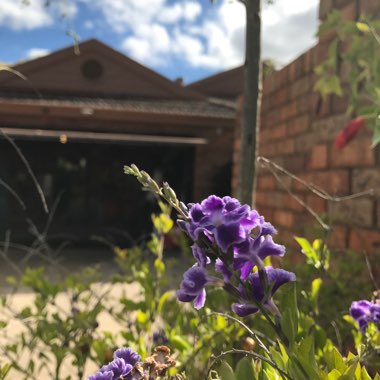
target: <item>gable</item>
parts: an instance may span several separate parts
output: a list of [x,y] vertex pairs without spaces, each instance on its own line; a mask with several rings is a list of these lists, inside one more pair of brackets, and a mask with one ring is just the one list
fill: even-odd
[[0,72],[0,91],[29,92],[38,92],[44,95],[52,94],[57,95],[80,95],[106,97],[111,96],[126,97],[175,99],[199,99],[203,97],[191,91],[143,66],[96,40],[90,40],[79,45],[80,54],[76,54],[73,46],[51,54],[47,56],[14,66],[14,68],[27,77],[28,82],[8,72]]
[[200,93],[208,96],[222,98],[231,99],[235,99],[243,93],[244,81],[244,66],[239,66],[239,67],[226,71],[213,75],[188,85],[187,88]]

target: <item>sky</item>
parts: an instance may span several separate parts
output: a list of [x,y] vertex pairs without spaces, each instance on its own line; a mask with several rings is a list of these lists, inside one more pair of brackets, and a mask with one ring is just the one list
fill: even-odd
[[[133,59],[171,79],[182,78],[186,84],[211,75],[243,64],[245,39],[245,9],[238,0],[216,0],[213,5],[210,0],[51,0],[51,7],[44,7],[46,0],[0,0],[0,62],[15,63],[23,60],[32,59],[73,44],[73,38],[68,35],[68,31],[73,31],[84,41],[91,38],[96,38]],[[262,14],[263,58],[273,59],[278,66],[288,63],[310,47],[315,43],[315,35],[318,25],[318,0],[275,0],[274,5],[264,5]]]

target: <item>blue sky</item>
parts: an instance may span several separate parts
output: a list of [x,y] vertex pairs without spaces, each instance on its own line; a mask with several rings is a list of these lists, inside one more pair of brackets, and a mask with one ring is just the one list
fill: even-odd
[[[171,79],[183,77],[186,83],[192,82],[201,78],[242,64],[244,55],[244,7],[236,0],[218,0],[213,6],[209,0],[51,0],[52,6],[47,9],[44,5],[45,0],[0,0],[0,62],[13,63],[27,59],[31,59],[70,45],[74,41],[65,33],[70,29],[74,30],[82,40],[96,38],[165,76]],[[314,43],[317,26],[318,0],[276,0],[274,5],[263,7],[263,57],[274,59],[279,65],[286,64],[310,47]]]

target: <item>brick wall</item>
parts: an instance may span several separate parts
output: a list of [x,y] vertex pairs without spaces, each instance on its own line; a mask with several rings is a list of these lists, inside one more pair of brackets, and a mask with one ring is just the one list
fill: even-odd
[[[350,247],[358,251],[366,250],[368,252],[380,251],[380,158],[379,149],[371,149],[371,134],[362,130],[358,137],[342,150],[338,150],[332,145],[336,133],[344,127],[347,121],[345,114],[347,104],[344,99],[332,96],[323,101],[313,90],[315,80],[314,67],[326,58],[330,35],[321,36],[319,43],[287,66],[265,79],[263,86],[262,112],[259,148],[259,154],[280,165],[307,183],[312,183],[333,196],[343,196],[373,188],[377,188],[374,195],[342,202],[328,201],[319,197],[302,184],[286,175],[280,175],[279,181],[266,167],[259,167],[256,197],[256,208],[279,229],[282,241],[294,246],[293,236],[298,234],[312,236],[311,232],[317,224],[312,215],[296,200],[288,193],[287,189],[318,214],[326,216],[328,221],[333,227],[329,235],[330,245],[344,249]],[[371,1],[322,0],[320,7],[320,17],[322,21],[333,8],[340,8],[347,19],[355,19],[360,9],[373,10],[374,6],[380,11],[380,3]],[[235,179],[233,183],[235,190],[239,156],[235,153],[234,172]],[[235,148],[239,148],[238,135],[235,142]]]

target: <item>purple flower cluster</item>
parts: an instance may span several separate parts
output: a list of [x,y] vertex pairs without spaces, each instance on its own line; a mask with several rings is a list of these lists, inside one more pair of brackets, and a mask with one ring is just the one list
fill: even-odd
[[[264,266],[264,259],[269,256],[283,256],[285,252],[285,247],[274,242],[272,236],[277,233],[276,229],[254,210],[247,205],[241,205],[238,200],[227,196],[222,198],[213,195],[199,203],[189,205],[189,219],[179,221],[180,226],[194,242],[192,249],[196,263],[184,273],[183,280],[177,293],[178,300],[184,302],[193,302],[196,309],[203,307],[206,299],[206,287],[213,284],[224,283],[226,289],[231,288],[233,281],[238,280],[239,284],[235,289],[234,295],[238,295],[238,302],[232,305],[233,311],[240,316],[244,316],[257,312],[259,304],[271,311],[276,310],[271,298],[276,290],[285,283],[295,280],[295,274],[282,270]],[[212,269],[217,273],[222,275],[223,280],[209,273]],[[255,267],[259,270],[252,272]],[[263,276],[267,281],[262,281]]]
[[136,352],[129,348],[120,348],[113,353],[114,360],[108,364],[101,367],[99,371],[95,374],[90,376],[87,380],[117,380],[121,379],[128,380],[134,380],[133,369],[136,364],[140,361],[141,357]]
[[373,302],[365,300],[356,301],[352,302],[350,309],[350,315],[355,319],[358,324],[361,331],[365,332],[369,323],[373,323],[380,327],[380,303],[376,302],[377,301]]

